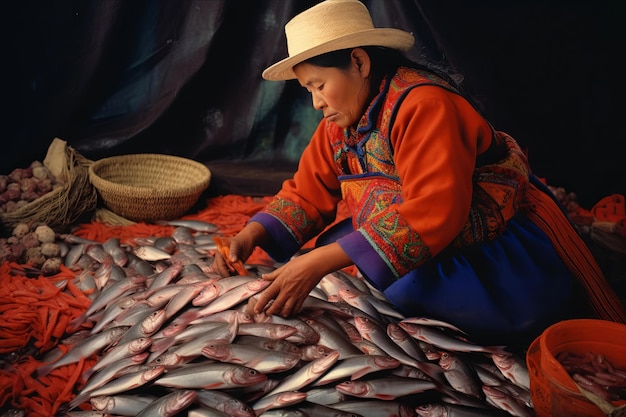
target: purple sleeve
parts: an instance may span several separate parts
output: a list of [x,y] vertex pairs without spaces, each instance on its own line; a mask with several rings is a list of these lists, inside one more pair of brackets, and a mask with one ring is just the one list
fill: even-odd
[[337,242],[355,264],[365,277],[369,280],[381,291],[385,289],[395,281],[395,277],[392,271],[387,264],[384,257],[382,257],[359,231],[354,231],[338,239]]
[[297,240],[288,227],[275,217],[265,212],[259,212],[250,218],[249,222],[256,222],[261,224],[267,231],[272,238],[271,242],[261,246],[264,251],[275,260],[279,262],[285,262],[300,249],[300,245]]

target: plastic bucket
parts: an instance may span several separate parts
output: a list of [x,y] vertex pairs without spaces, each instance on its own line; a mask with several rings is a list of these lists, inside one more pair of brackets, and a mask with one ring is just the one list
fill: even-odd
[[[537,417],[559,417],[563,416],[590,417],[604,417],[605,415],[598,407],[581,394],[574,382],[555,357],[561,352],[569,352],[579,355],[589,353],[604,355],[615,367],[626,370],[626,325],[603,320],[585,319],[563,320],[547,328],[529,347],[526,358],[530,379],[531,396]],[[625,401],[611,403],[616,406],[626,403]]]

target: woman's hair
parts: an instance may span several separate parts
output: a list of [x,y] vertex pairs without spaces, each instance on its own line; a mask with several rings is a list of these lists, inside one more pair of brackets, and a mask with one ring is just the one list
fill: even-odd
[[[409,59],[400,51],[390,48],[374,46],[366,46],[360,48],[364,49],[369,56],[371,61],[371,81],[373,86],[378,86],[384,77],[393,75],[399,67],[404,66],[430,72],[435,74],[443,79],[459,91],[461,91],[460,77],[452,73],[450,69],[443,66],[427,60],[423,62],[416,62]],[[310,58],[304,62],[317,66],[324,67],[332,67],[342,69],[348,68],[351,62],[350,53],[355,48],[349,48],[330,52]]]

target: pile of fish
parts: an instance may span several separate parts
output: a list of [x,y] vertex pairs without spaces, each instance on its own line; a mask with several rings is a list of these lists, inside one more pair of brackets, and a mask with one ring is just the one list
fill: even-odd
[[172,236],[135,239],[132,245],[123,245],[115,238],[100,243],[69,235],[60,236],[70,247],[63,262],[77,271],[75,284],[93,296],[90,307],[71,324],[66,343],[71,343],[69,350],[51,350],[36,374],[43,376],[55,369],[95,355],[97,363],[84,374],[82,384],[73,401],[61,410],[65,416],[148,416],[169,417],[187,415],[192,417],[349,416],[461,416],[534,416],[529,390],[529,377],[524,360],[502,346],[483,346],[474,343],[460,330],[445,322],[419,317],[402,317],[377,290],[360,278],[340,270],[325,276],[310,294],[300,313],[292,318],[246,314],[247,301],[270,284],[259,277],[274,267],[246,263],[247,274],[222,278],[211,270],[217,229],[206,223],[189,221],[176,223]]

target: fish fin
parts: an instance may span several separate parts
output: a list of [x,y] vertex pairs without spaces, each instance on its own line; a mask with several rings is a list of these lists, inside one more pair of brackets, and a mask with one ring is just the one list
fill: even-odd
[[387,401],[395,400],[398,397],[386,394],[376,394],[374,397],[374,398]]

